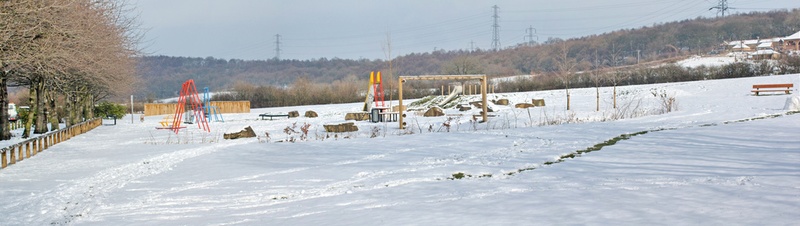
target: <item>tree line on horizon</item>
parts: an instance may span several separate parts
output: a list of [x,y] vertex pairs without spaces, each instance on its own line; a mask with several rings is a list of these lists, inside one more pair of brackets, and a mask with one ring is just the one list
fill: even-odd
[[[150,101],[161,98],[175,96],[182,82],[192,78],[200,86],[208,86],[214,91],[234,91],[251,94],[223,98],[250,100],[253,107],[263,107],[308,104],[321,104],[359,101],[367,87],[369,71],[384,71],[386,87],[396,87],[396,75],[461,74],[485,74],[491,77],[499,77],[515,75],[538,75],[535,80],[498,85],[497,92],[555,89],[572,86],[576,88],[591,85],[614,85],[621,82],[628,84],[647,82],[676,80],[719,78],[730,76],[753,76],[763,72],[757,67],[738,65],[715,69],[705,68],[699,69],[671,68],[667,66],[657,69],[635,68],[636,64],[650,62],[669,62],[687,55],[701,55],[720,50],[722,44],[727,41],[787,36],[800,30],[800,9],[742,13],[719,18],[698,18],[660,24],[634,29],[623,29],[607,33],[565,40],[551,38],[539,44],[531,45],[524,43],[496,51],[479,49],[474,51],[460,50],[415,53],[382,60],[324,58],[308,60],[250,60],[157,56],[139,57],[138,72],[147,85],[137,93]],[[424,95],[442,84],[434,82],[415,84],[419,90],[408,89],[404,96]],[[592,80],[588,74],[579,72],[601,71],[607,75],[612,68],[621,68],[612,72],[626,79],[603,79],[598,82]],[[304,92],[323,92],[314,98],[297,97],[299,85],[316,88]],[[791,65],[792,59],[785,59],[785,65]],[[256,89],[269,94],[257,94]],[[332,97],[334,91],[342,96]],[[725,72],[735,70],[735,75]]]

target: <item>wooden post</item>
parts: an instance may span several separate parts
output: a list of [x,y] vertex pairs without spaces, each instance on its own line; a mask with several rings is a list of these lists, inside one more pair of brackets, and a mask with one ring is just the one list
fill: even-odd
[[30,158],[32,153],[31,154],[31,149],[30,142],[27,142],[25,143],[26,155],[29,159]]
[[43,142],[41,138],[36,138],[36,141],[34,141],[38,143],[38,152],[43,152],[44,150],[43,146]]
[[22,145],[20,145],[17,147],[18,155],[18,161],[22,161],[23,160],[25,156],[23,154],[23,149]]
[[6,152],[10,152],[10,158],[9,165],[17,163],[16,162],[16,160],[14,150],[12,147],[11,149]]
[[480,79],[481,81],[481,90],[482,104],[482,108],[483,112],[482,114],[483,122],[487,122],[488,120],[488,116],[487,109],[488,111],[487,100],[487,92],[486,88],[487,82],[487,78],[485,75]]
[[401,130],[404,129],[404,125],[403,108],[403,86],[404,80],[400,77],[398,77],[398,85],[399,83],[398,90],[398,98],[399,96],[398,102],[399,106],[398,107],[398,117],[399,127]]
[[7,156],[6,152],[2,152],[0,155],[2,155],[1,159],[0,160],[1,161],[3,162],[1,164],[0,162],[0,167],[2,168],[6,168],[8,164],[7,163]]

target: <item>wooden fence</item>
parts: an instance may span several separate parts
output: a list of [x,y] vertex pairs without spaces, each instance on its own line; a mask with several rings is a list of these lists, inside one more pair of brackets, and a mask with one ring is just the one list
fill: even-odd
[[[221,114],[230,113],[250,113],[250,101],[210,101],[208,105],[217,107],[217,108]],[[146,103],[144,106],[144,115],[147,116],[157,115],[174,114],[178,103]],[[192,109],[188,105],[185,109]]]
[[31,138],[11,146],[0,149],[0,169],[3,169],[27,158],[30,158],[52,146],[89,131],[101,125],[102,125],[102,119],[98,118],[84,122],[62,129],[46,133],[37,137]]

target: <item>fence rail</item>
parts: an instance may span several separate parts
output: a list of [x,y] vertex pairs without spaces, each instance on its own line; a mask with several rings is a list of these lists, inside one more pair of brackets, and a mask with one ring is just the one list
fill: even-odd
[[102,119],[96,118],[62,129],[49,132],[33,138],[28,139],[16,144],[0,149],[0,169],[3,169],[18,162],[36,155],[56,144],[60,143],[78,135],[85,133],[101,125],[102,125]]
[[[218,113],[222,114],[235,113],[250,113],[250,101],[210,101],[208,106],[213,106],[217,107]],[[147,116],[160,115],[171,114],[175,114],[177,103],[145,103],[144,106],[144,115]],[[185,109],[191,109],[189,106]]]
[[25,125],[22,122],[22,120],[17,120],[13,122],[9,122],[8,127],[9,131],[19,129],[17,128],[21,128]]

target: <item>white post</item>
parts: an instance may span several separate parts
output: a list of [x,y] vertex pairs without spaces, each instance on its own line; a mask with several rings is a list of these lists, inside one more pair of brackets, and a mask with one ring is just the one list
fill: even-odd
[[134,121],[134,117],[133,113],[134,115],[133,95],[131,95],[131,122],[133,125]]

